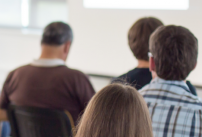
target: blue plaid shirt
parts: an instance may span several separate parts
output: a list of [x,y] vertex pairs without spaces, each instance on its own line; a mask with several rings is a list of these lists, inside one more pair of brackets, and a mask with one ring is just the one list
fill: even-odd
[[147,103],[152,121],[152,122],[154,137],[202,137],[202,100],[198,97],[191,94],[188,87],[184,81],[167,81],[159,78],[155,78],[152,82],[141,89],[140,92],[143,96],[145,100]]

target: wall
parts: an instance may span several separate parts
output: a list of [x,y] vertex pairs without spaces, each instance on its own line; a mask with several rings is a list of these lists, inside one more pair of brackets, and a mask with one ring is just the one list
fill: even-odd
[[[68,0],[69,17],[69,22],[73,29],[75,35],[74,40],[69,57],[67,62],[68,66],[82,70],[87,73],[94,73],[117,76],[135,67],[137,63],[130,50],[127,44],[127,32],[130,27],[138,18],[146,16],[154,16],[159,18],[166,24],[173,24],[182,25],[189,28],[197,37],[199,40],[199,58],[198,65],[194,72],[190,75],[189,79],[196,85],[202,85],[202,80],[199,80],[202,76],[200,72],[202,68],[202,49],[200,46],[202,39],[202,20],[201,16],[202,10],[202,0],[190,0],[190,9],[186,11],[175,11],[143,10],[124,10],[112,9],[114,10],[106,9],[85,9],[83,6],[82,0]],[[20,65],[28,63],[39,56],[40,52],[40,32],[29,32],[18,30],[0,28],[0,86],[7,73],[9,71]]]

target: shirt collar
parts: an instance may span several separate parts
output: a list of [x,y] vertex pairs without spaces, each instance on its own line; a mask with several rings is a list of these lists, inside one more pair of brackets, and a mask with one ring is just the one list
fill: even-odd
[[[162,89],[168,90],[166,91],[171,92],[174,94],[176,94],[189,97],[190,99],[190,97],[195,100],[199,100],[202,101],[202,99],[201,99],[198,97],[190,93],[190,90],[187,84],[183,81],[167,80],[162,79],[158,77],[154,79],[153,79],[149,85],[144,87],[140,91],[141,94],[146,94],[145,90],[146,91],[150,91],[151,89],[155,89],[157,91],[162,91]],[[169,91],[167,88],[167,86],[162,86],[165,85],[171,85],[169,89]]]
[[158,77],[154,79],[153,79],[151,83],[156,83],[165,84],[176,85],[186,87],[188,89],[189,89],[188,85],[183,81],[171,80],[165,80]]
[[30,65],[40,67],[52,67],[61,66],[65,65],[65,62],[61,59],[36,59],[38,60],[34,60],[33,63],[32,61]]

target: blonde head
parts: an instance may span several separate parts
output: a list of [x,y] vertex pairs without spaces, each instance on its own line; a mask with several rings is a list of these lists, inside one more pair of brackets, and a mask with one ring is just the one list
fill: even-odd
[[143,98],[137,91],[135,88],[126,85],[118,84],[111,84],[100,91],[95,95],[89,103],[84,113],[78,126],[76,137],[153,137],[152,132],[151,122],[147,106]]

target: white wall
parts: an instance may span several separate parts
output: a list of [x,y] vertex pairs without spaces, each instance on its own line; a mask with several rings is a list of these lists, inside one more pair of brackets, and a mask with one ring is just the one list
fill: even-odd
[[[73,29],[75,35],[74,40],[69,57],[67,62],[68,66],[82,70],[88,73],[94,73],[112,75],[119,75],[135,67],[137,63],[129,49],[127,42],[127,32],[130,27],[138,18],[146,16],[154,16],[159,18],[166,24],[173,24],[182,25],[189,28],[196,36],[199,40],[199,58],[198,65],[195,71],[190,75],[189,79],[195,84],[202,85],[202,80],[199,80],[202,76],[200,72],[202,68],[202,49],[200,46],[202,39],[202,20],[201,16],[202,10],[202,0],[190,0],[190,9],[186,11],[170,11],[148,10],[122,10],[112,9],[114,10],[106,9],[85,9],[83,6],[82,0],[68,0],[69,16],[69,22]],[[0,82],[5,76],[7,71],[11,70],[20,65],[28,63],[39,56],[40,52],[40,35],[32,34],[25,34],[18,30],[0,28]]]

